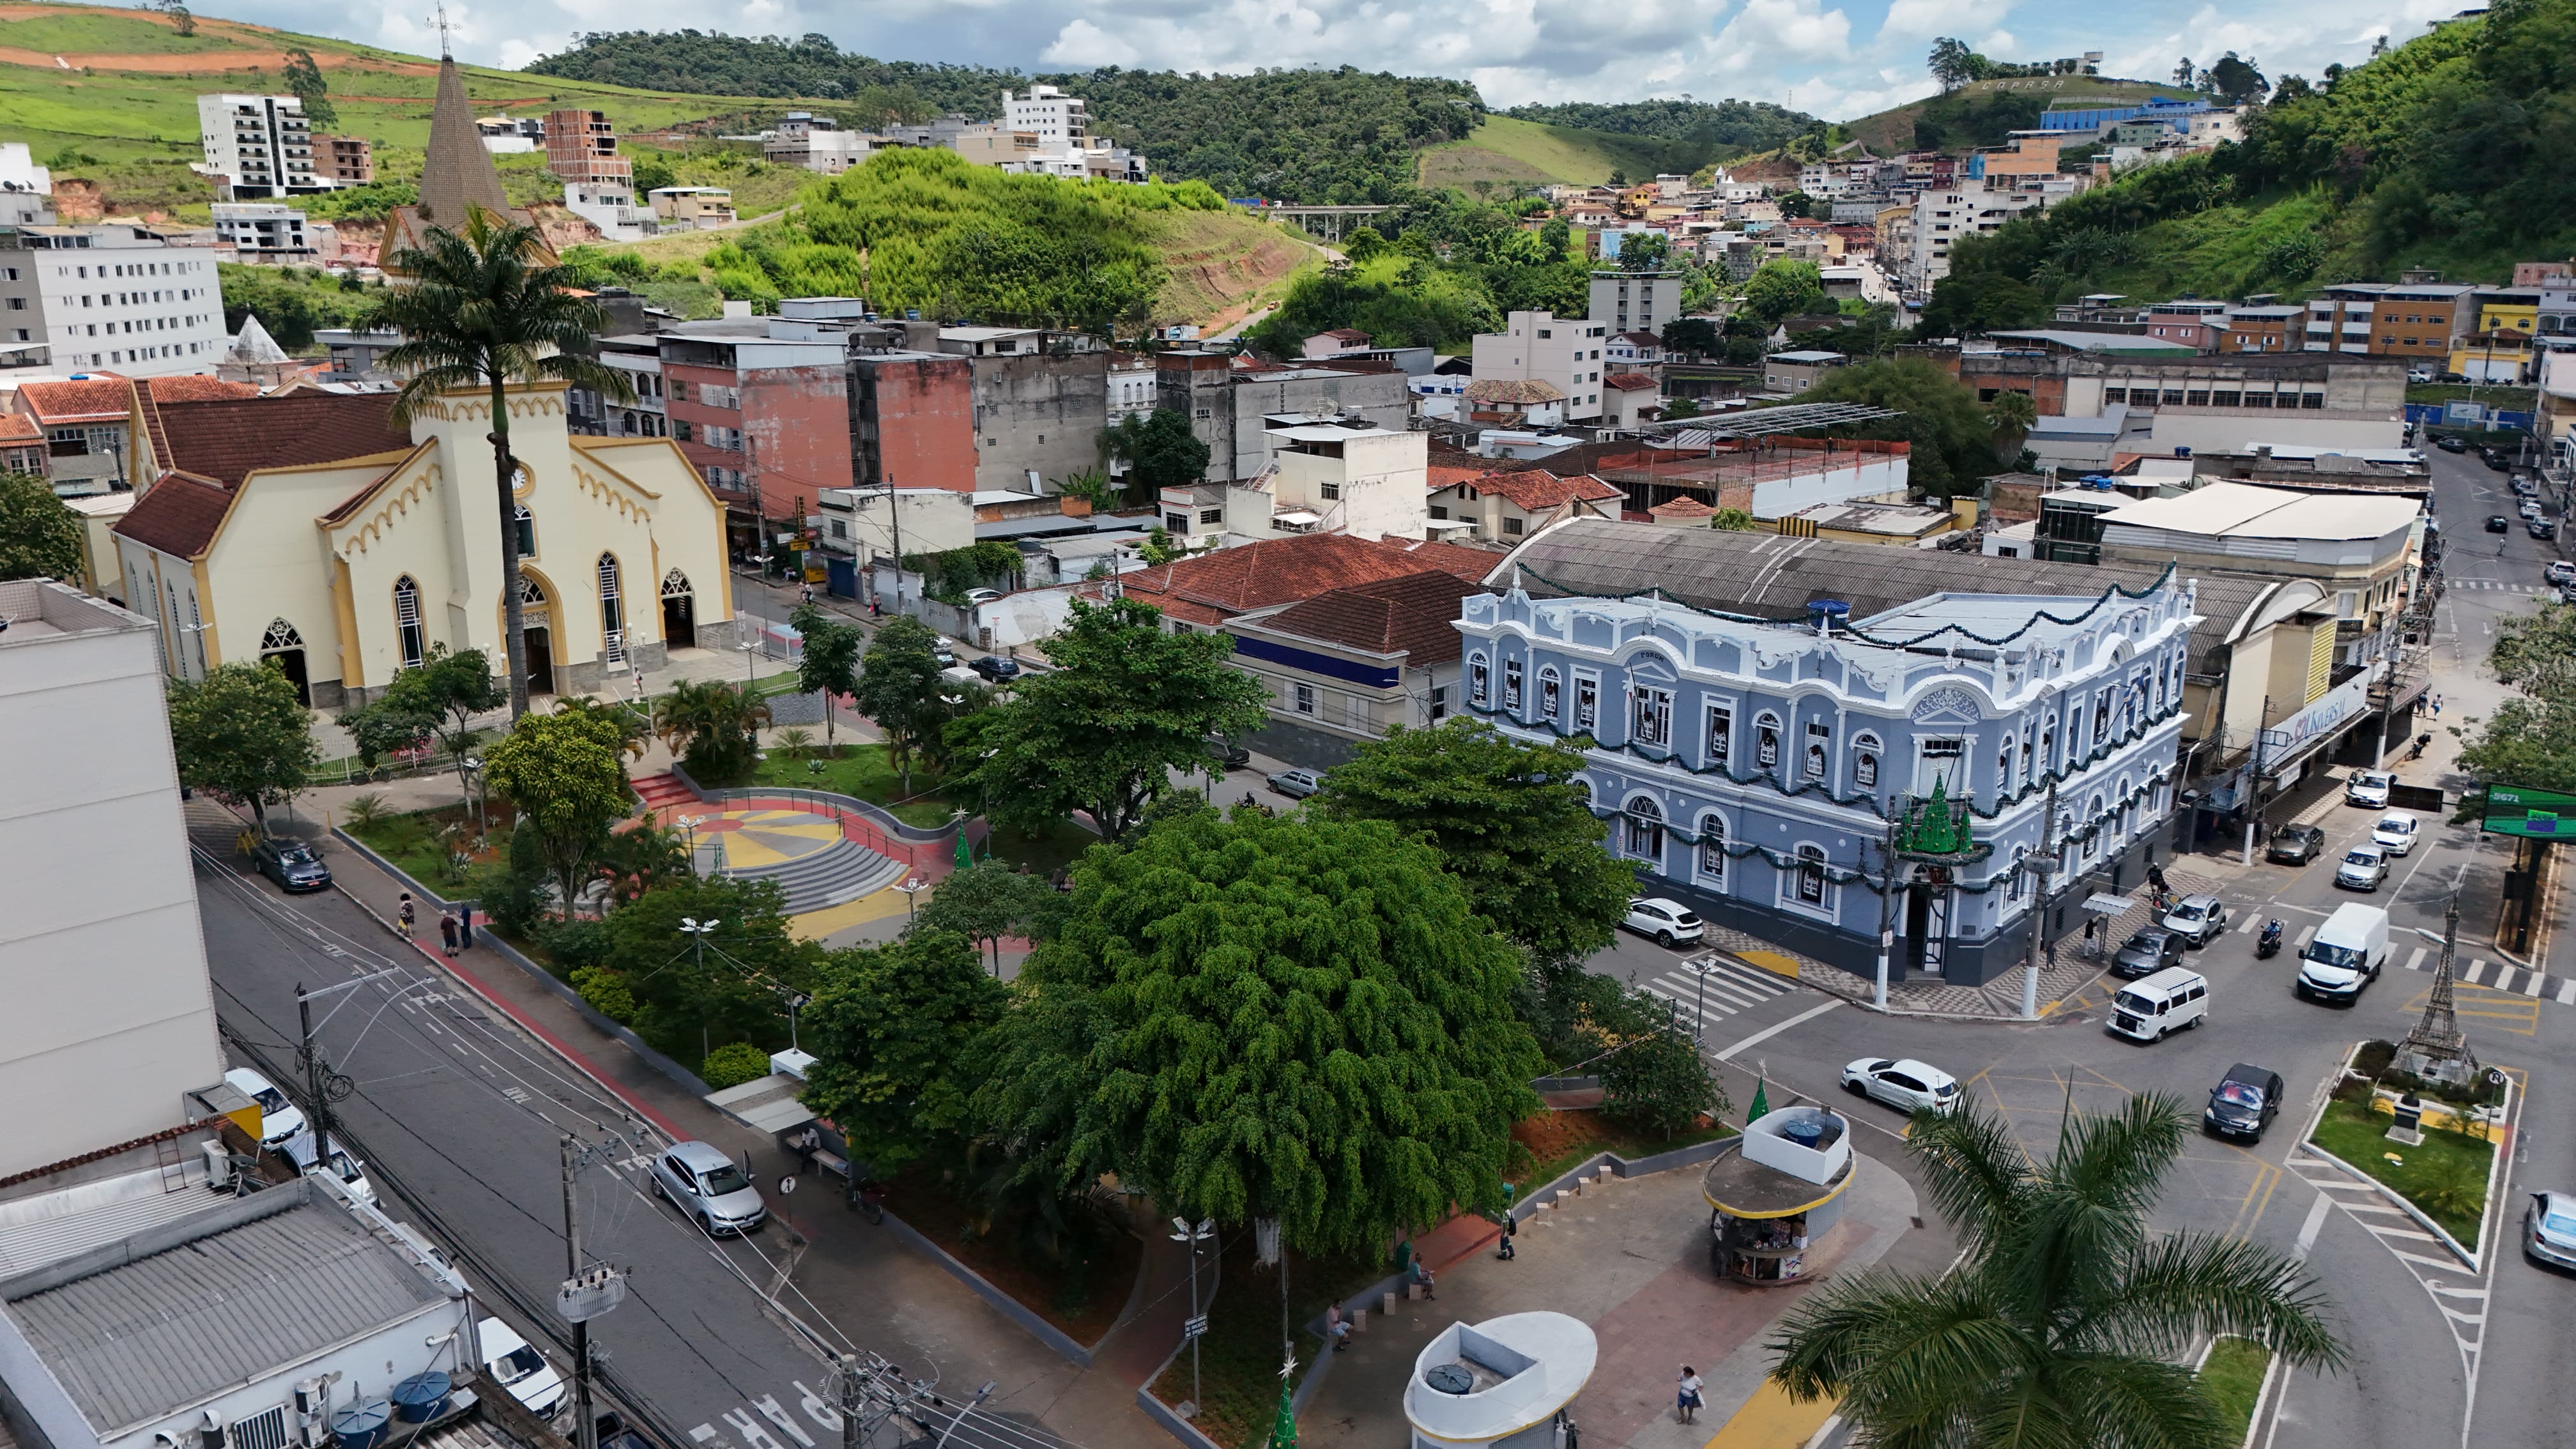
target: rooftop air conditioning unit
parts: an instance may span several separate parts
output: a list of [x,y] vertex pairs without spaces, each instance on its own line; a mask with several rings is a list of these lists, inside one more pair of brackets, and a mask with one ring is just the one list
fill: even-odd
[[207,1185],[212,1190],[220,1192],[232,1190],[234,1169],[230,1150],[218,1136],[201,1144],[201,1152],[205,1161]]

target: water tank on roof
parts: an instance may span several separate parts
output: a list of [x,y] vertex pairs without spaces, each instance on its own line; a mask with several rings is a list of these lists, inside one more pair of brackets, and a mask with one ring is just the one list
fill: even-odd
[[385,1399],[366,1400],[362,1399],[332,1413],[330,1417],[331,1429],[341,1449],[374,1449],[384,1438],[391,1419],[391,1406]]
[[444,1409],[451,1387],[450,1376],[443,1371],[429,1370],[406,1378],[397,1383],[391,1392],[391,1402],[395,1415],[404,1423],[423,1423],[437,1417]]

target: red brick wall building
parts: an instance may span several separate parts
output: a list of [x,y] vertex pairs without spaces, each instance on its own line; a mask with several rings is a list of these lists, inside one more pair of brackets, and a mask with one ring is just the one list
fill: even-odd
[[891,482],[900,487],[932,487],[973,492],[977,467],[971,361],[964,356],[909,352],[853,358],[848,425],[855,485],[873,486]]
[[747,511],[756,495],[762,515],[774,520],[800,520],[816,508],[820,489],[850,487],[853,481],[845,371],[836,367],[737,369],[665,360],[666,412],[681,450],[731,508]]

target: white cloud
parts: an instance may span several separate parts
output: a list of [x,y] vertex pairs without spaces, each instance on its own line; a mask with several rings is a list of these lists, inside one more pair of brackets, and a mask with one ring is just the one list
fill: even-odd
[[1135,48],[1105,31],[1088,19],[1077,18],[1064,26],[1039,58],[1047,64],[1079,69],[1135,64]]
[[2012,59],[2020,48],[2020,42],[2010,31],[1997,29],[1990,33],[1975,47],[1978,52],[1998,59]]
[[1992,24],[2011,8],[2010,0],[1997,4],[1990,0],[1892,0],[1879,33],[1881,41],[1894,37],[1927,37],[1958,32],[1982,24]]
[[1850,58],[1850,19],[1842,9],[1823,10],[1818,0],[1748,0],[1744,10],[1731,21],[1717,39],[1717,50],[1737,67],[1774,63],[1783,55],[1801,59],[1837,61]]

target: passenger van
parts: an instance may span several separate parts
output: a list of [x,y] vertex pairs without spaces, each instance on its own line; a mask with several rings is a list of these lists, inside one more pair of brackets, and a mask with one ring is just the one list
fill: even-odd
[[2208,1015],[2207,983],[2199,973],[2182,967],[2171,967],[2138,980],[2121,989],[2113,999],[2107,1031],[2143,1043],[2158,1041],[2171,1032],[2199,1025]]

